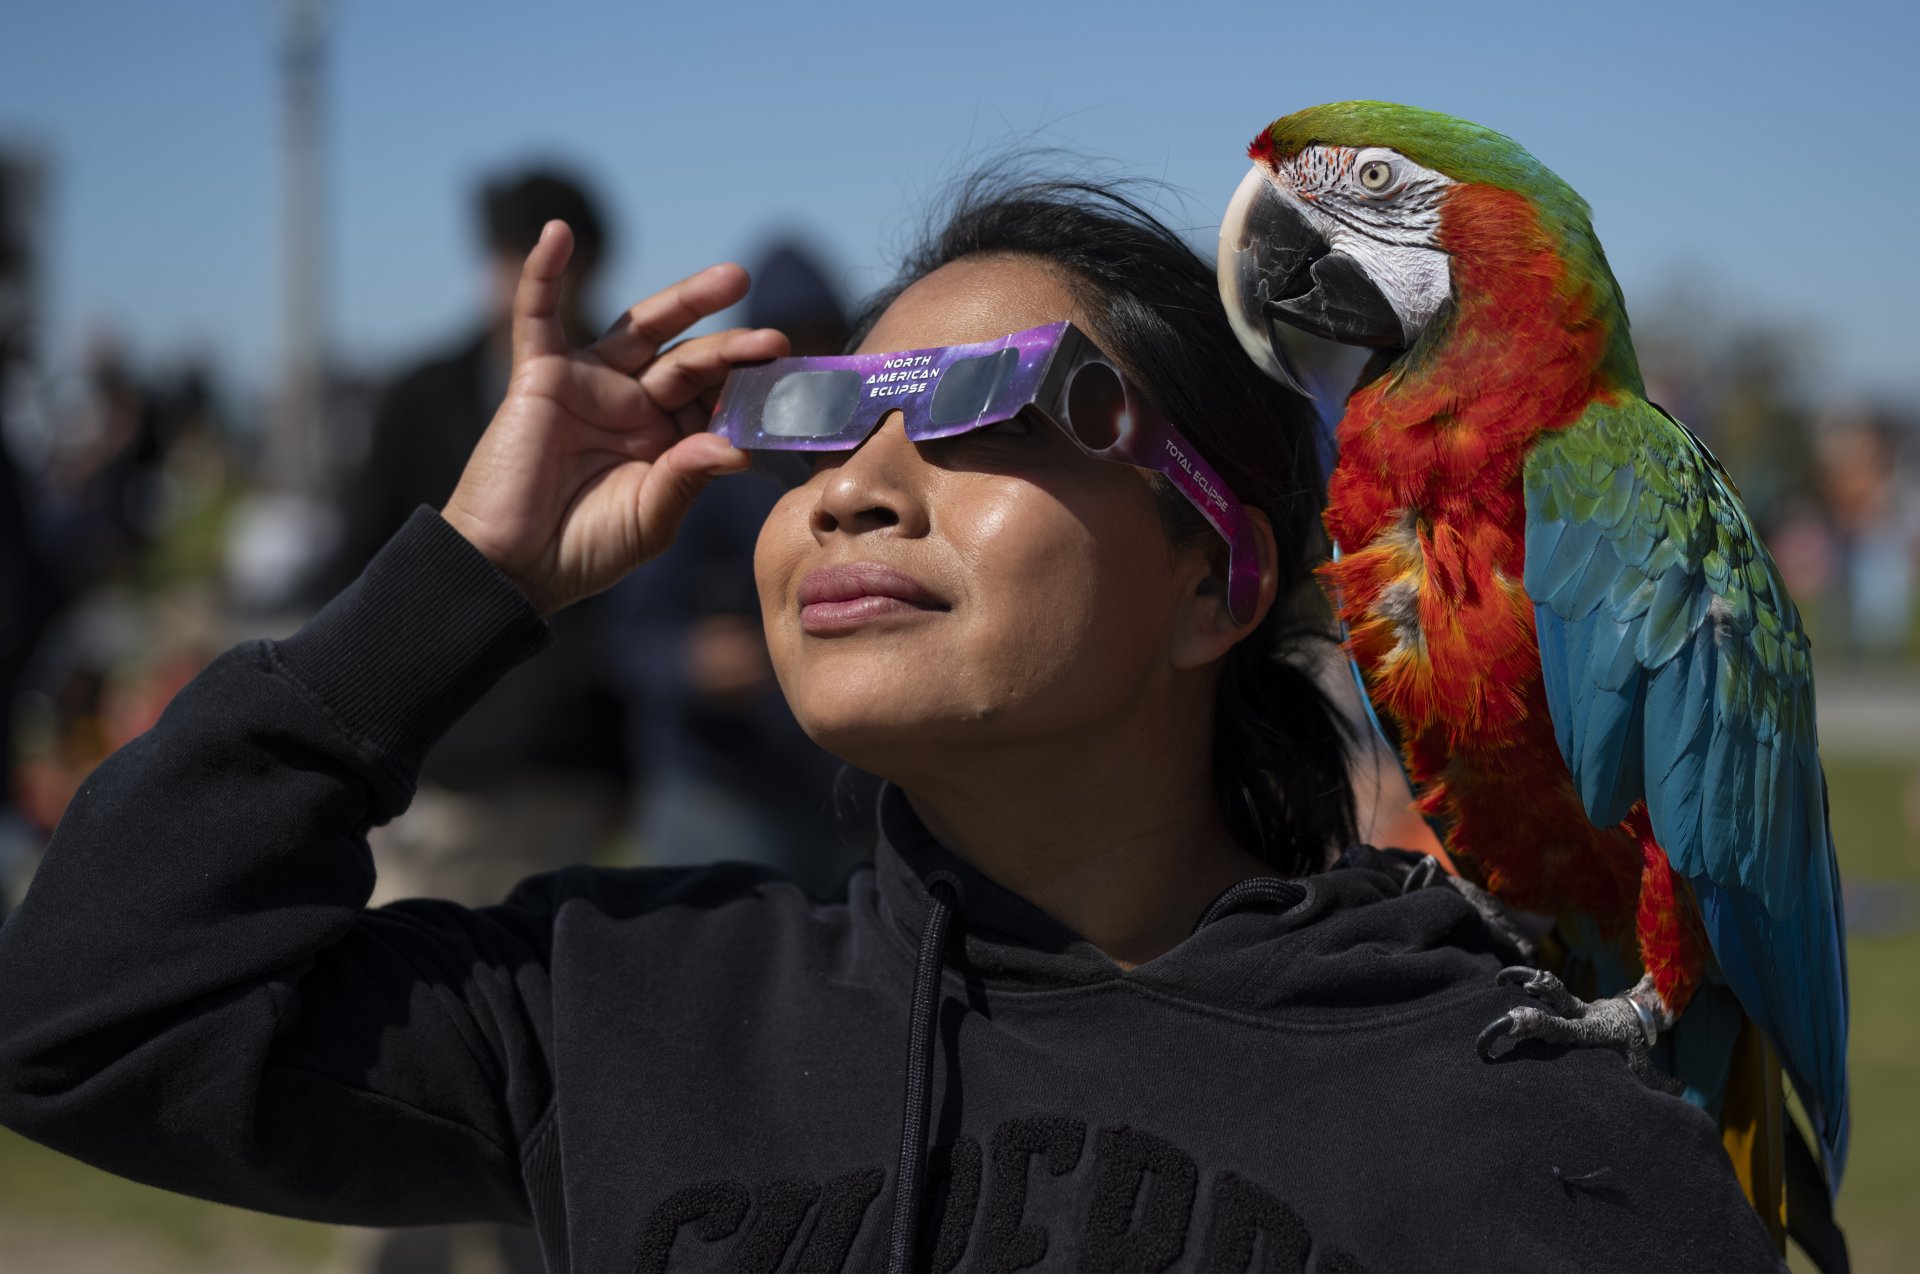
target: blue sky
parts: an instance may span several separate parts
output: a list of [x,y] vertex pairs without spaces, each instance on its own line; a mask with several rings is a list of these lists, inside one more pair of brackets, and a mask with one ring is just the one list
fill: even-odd
[[[1245,163],[1241,149],[1258,125],[1301,104],[1376,96],[1448,110],[1514,134],[1586,195],[1630,302],[1645,305],[1676,277],[1709,287],[1735,312],[1765,314],[1818,334],[1826,390],[1920,399],[1911,328],[1920,281],[1915,5],[1899,3],[1564,3],[1557,0],[1191,4],[510,4],[460,0],[335,0],[331,16],[332,332],[338,350],[365,364],[398,360],[459,329],[478,291],[468,193],[477,174],[532,156],[560,157],[592,177],[613,205],[622,242],[601,301],[611,307],[785,228],[812,236],[853,293],[880,282],[930,195],[967,163],[1021,139],[1070,148],[1186,191],[1166,213],[1207,242]],[[210,348],[235,382],[266,384],[278,353],[278,110],[272,61],[280,9],[274,0],[13,2],[0,19],[0,137],[37,146],[54,161],[50,299],[54,353],[70,355],[83,331],[109,321],[145,359]]]

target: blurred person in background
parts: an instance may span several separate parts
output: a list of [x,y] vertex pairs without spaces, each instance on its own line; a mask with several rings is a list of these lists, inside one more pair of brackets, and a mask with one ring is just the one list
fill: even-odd
[[15,166],[0,161],[0,920],[9,910],[12,879],[33,844],[12,805],[14,699],[29,662],[55,607],[55,589],[45,566],[29,511],[27,483],[13,455],[10,408],[23,395],[30,368],[32,250],[26,226],[17,224],[15,183],[26,179]]
[[[192,358],[162,376],[137,374],[116,340],[96,340],[89,351],[84,394],[76,403],[48,411],[43,390],[6,396],[32,423],[8,435],[27,443],[8,459],[20,497],[0,513],[13,562],[4,591],[22,610],[0,618],[16,663],[11,691],[10,797],[17,819],[12,874],[21,875],[93,767],[116,747],[148,728],[172,695],[217,653],[223,596],[219,580],[228,511],[242,487],[208,366]],[[37,650],[14,643],[14,635],[40,631]],[[18,553],[41,559],[27,562],[23,597]]]
[[11,454],[5,426],[9,334],[0,329],[0,920],[9,910],[14,876],[19,872],[35,841],[14,811],[12,785],[14,762],[13,724],[16,695],[41,636],[55,609],[53,582],[44,567],[27,511],[27,490]]
[[145,372],[108,327],[96,331],[70,398],[37,358],[35,284],[42,270],[40,175],[32,158],[0,153],[0,915],[24,886],[46,837],[95,763],[152,724],[164,703],[212,657],[224,510],[237,484],[209,370],[203,360],[189,359],[164,376]]
[[1832,529],[1836,559],[1834,581],[1840,591],[1849,653],[1877,660],[1896,660],[1909,651],[1916,617],[1916,569],[1920,552],[1920,502],[1916,502],[1911,473],[1903,473],[1892,424],[1870,411],[1854,410],[1833,413],[1824,423],[1817,437],[1816,470],[1823,504]]
[[[429,894],[477,904],[496,901],[526,875],[561,865],[559,846],[594,845],[619,832],[626,775],[620,706],[605,659],[604,606],[597,600],[570,612],[554,628],[557,658],[528,665],[503,681],[446,736],[423,775],[420,797],[410,814],[375,837],[384,899]],[[599,329],[590,317],[594,281],[609,253],[610,240],[601,206],[579,180],[543,167],[499,175],[482,183],[476,201],[485,254],[482,313],[452,345],[398,375],[376,411],[365,467],[348,486],[341,549],[331,570],[322,573],[323,597],[344,586],[420,505],[444,505],[506,387],[510,364],[509,306],[520,267],[547,220],[560,219],[575,227],[580,249],[564,279],[560,319],[573,340],[589,340]]]
[[506,386],[510,367],[508,310],[519,266],[546,219],[559,218],[575,226],[580,249],[567,271],[560,319],[575,339],[590,339],[597,329],[589,317],[593,286],[611,245],[598,203],[577,179],[542,168],[486,179],[477,191],[476,206],[484,252],[480,315],[450,345],[397,374],[376,415],[368,458],[347,499],[345,545],[337,572],[350,582],[370,557],[421,503],[445,502]]
[[[740,860],[775,866],[817,893],[829,890],[855,861],[854,828],[843,829],[833,815],[832,795],[840,763],[810,741],[794,719],[775,681],[763,631],[752,566],[756,538],[783,488],[761,474],[711,486],[693,506],[671,550],[637,570],[609,594],[615,665],[628,703],[630,745],[641,775],[636,825],[647,861],[658,865]],[[787,331],[796,355],[837,354],[846,347],[850,328],[845,306],[810,248],[778,240],[754,255],[743,325]]]
[[151,498],[165,453],[165,404],[140,375],[117,333],[105,327],[91,335],[85,354],[84,391],[77,403],[57,416],[40,485],[39,518],[51,566],[69,594],[133,581],[155,529]]
[[[626,770],[620,705],[606,660],[604,598],[567,611],[553,626],[555,657],[526,664],[493,688],[445,737],[422,774],[419,794],[408,814],[369,837],[379,870],[379,901],[418,896],[448,897],[473,905],[499,902],[521,878],[564,865],[618,834],[624,818]],[[522,263],[549,219],[574,226],[579,247],[564,280],[559,318],[573,341],[590,341],[599,327],[590,317],[594,282],[609,253],[609,235],[599,202],[574,178],[538,167],[484,181],[476,199],[485,253],[482,313],[453,345],[398,375],[376,410],[365,468],[349,486],[340,553],[322,577],[323,598],[348,583],[419,506],[444,506],[506,389],[511,363],[510,305]],[[464,1226],[373,1234],[363,1265],[375,1274],[515,1274],[542,1268],[529,1233],[508,1227]]]

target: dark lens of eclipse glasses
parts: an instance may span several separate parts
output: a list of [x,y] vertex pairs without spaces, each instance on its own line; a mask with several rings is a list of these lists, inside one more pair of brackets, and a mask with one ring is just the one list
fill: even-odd
[[859,373],[850,370],[794,372],[780,379],[769,393],[761,415],[760,431],[767,436],[804,438],[833,436],[846,429],[859,403],[861,384]]
[[1125,393],[1117,373],[1103,364],[1090,362],[1077,369],[1069,386],[1066,405],[1067,424],[1080,443],[1089,450],[1104,451],[1118,441],[1126,413]]
[[987,356],[957,360],[941,374],[928,411],[933,425],[956,424],[975,419],[984,413],[1017,370],[1019,359],[1018,350],[1009,348]]

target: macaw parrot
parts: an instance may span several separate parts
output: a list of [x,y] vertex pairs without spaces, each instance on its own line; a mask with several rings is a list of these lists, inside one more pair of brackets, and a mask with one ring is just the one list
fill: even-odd
[[1645,398],[1622,299],[1580,195],[1507,136],[1442,114],[1383,103],[1353,102],[1302,109],[1260,131],[1221,230],[1221,293],[1242,344],[1271,376],[1318,399],[1328,428],[1327,530],[1338,556],[1323,569],[1371,701],[1399,724],[1408,774],[1457,863],[1506,904],[1558,918],[1557,932],[1594,975],[1596,995],[1581,1000],[1552,972],[1517,967],[1500,974],[1534,998],[1490,1025],[1478,1043],[1484,1054],[1503,1038],[1616,1047],[1649,1083],[1674,1084],[1711,1109],[1726,1095],[1735,1040],[1748,1020],[1785,1064],[1823,1150],[1827,1190],[1836,1190],[1848,1150],[1847,983],[1840,890],[1817,748],[1809,647],[1797,611],[1726,473],[1692,432]]

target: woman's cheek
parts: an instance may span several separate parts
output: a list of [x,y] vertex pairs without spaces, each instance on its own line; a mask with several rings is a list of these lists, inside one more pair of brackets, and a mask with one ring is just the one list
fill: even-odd
[[787,491],[770,512],[756,540],[753,562],[756,587],[770,657],[783,689],[791,696],[786,670],[792,666],[793,644],[798,636],[798,626],[789,601],[795,594],[796,575],[813,545],[808,528],[809,500],[802,487]]
[[1005,714],[1051,694],[1093,672],[1101,661],[1099,614],[1107,584],[1100,543],[1085,522],[1044,492],[1025,486],[978,505],[964,535],[957,534],[973,585],[972,622],[967,625],[965,648],[969,696],[980,716]]

